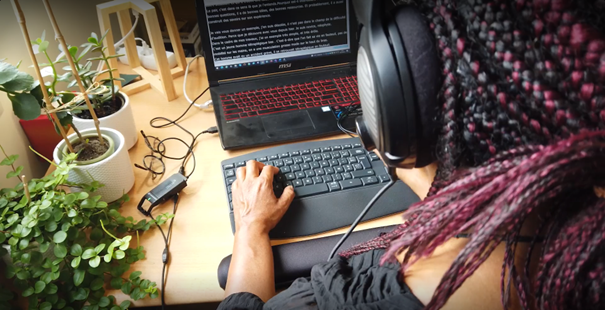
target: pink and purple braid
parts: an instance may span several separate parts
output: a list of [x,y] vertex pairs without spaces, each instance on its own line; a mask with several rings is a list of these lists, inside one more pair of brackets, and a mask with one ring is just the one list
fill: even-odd
[[[420,258],[430,256],[436,248],[460,233],[473,231],[470,240],[446,273],[427,308],[438,309],[487,258],[499,243],[504,242],[506,247],[501,284],[503,307],[508,308],[511,287],[515,288],[522,308],[557,309],[605,309],[605,201],[594,194],[594,186],[604,186],[605,180],[605,131],[589,131],[605,129],[605,42],[602,34],[605,24],[597,12],[602,7],[599,1],[541,0],[469,0],[463,1],[442,0],[418,3],[435,35],[443,66],[444,82],[440,96],[442,103],[440,117],[443,125],[438,148],[440,163],[438,174],[426,200],[411,207],[406,214],[407,222],[391,232],[340,254],[347,257],[377,248],[387,248],[383,262],[394,260],[396,255],[407,249],[401,271]],[[537,277],[531,278],[529,271],[529,259],[537,241],[531,242],[524,269],[520,270],[514,263],[517,236],[526,218],[537,210],[547,209],[536,235],[544,236]]]

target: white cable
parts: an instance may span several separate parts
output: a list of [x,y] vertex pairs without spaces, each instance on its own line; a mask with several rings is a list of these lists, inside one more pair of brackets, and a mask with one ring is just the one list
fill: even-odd
[[[199,55],[196,55],[188,64],[186,68],[183,84],[183,93],[186,99],[189,103],[193,103],[193,102],[189,97],[186,90],[188,74],[189,74],[190,65],[197,59],[203,56]],[[202,104],[195,104],[193,105],[201,109],[207,109],[211,107],[212,105],[212,100],[210,100]]]
[[133,15],[135,16],[135,20],[133,26],[127,34],[123,36],[121,40],[114,44],[114,47],[117,48],[122,45],[129,36],[132,35],[138,23],[140,15],[138,11],[134,10],[133,11]]

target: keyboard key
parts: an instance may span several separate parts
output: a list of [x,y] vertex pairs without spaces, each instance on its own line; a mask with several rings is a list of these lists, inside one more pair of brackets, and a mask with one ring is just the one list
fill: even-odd
[[339,166],[340,164],[338,160],[334,159],[330,160],[329,159],[330,166]]
[[303,170],[307,170],[311,169],[311,167],[308,163],[304,163],[300,165],[301,169]]
[[277,160],[279,158],[278,155],[271,155],[270,157],[269,155],[269,160]]
[[359,163],[355,163],[352,165],[355,170],[362,170],[365,168]]
[[351,154],[354,156],[361,155],[365,155],[365,150],[361,149],[356,149],[352,151],[351,150]]
[[332,155],[329,153],[323,153],[322,156],[323,159],[326,160],[330,160],[332,159]]
[[322,178],[318,176],[316,176],[312,178],[315,184],[320,184],[324,182]]
[[319,163],[314,161],[314,162],[309,163],[311,167],[311,168],[315,169],[320,168],[320,167]]
[[294,157],[293,159],[295,164],[300,164],[304,162],[305,161],[301,158],[303,157]]
[[302,156],[303,155],[306,155],[311,154],[311,151],[309,150],[305,150],[301,151]]
[[316,185],[315,185],[300,187],[295,188],[295,192],[296,196],[300,198],[319,194],[325,193],[329,192],[327,184],[318,184]]
[[293,173],[289,173],[285,174],[286,179],[289,181],[295,180],[296,179],[296,175]]
[[325,171],[322,169],[316,169],[314,170],[316,175],[319,176],[325,175]]
[[347,150],[345,149],[351,149],[352,147],[352,145],[351,144],[347,144],[343,146],[343,149]]
[[298,151],[292,151],[294,152],[290,152],[290,156],[299,156],[300,154],[300,152]]
[[280,170],[283,173],[290,173],[292,172],[289,166],[283,166],[285,167],[281,167]]
[[345,180],[340,182],[341,188],[344,190],[348,189],[353,188],[359,187],[363,185],[361,180],[357,179],[353,179],[351,180]]
[[318,163],[322,166],[320,167],[330,167],[330,163],[328,161],[324,160],[322,161],[321,161]]
[[315,148],[310,151],[313,153],[321,153],[321,149],[319,148]]
[[364,185],[368,185],[377,184],[379,182],[377,178],[373,176],[369,176],[371,177],[366,177],[362,179]]
[[312,170],[309,170],[305,171],[306,178],[307,177],[312,177],[316,176],[315,172]]
[[299,179],[304,179],[306,176],[304,172],[300,171],[296,172],[295,173],[296,177]]
[[347,164],[348,165],[344,165],[343,168],[344,168],[346,172],[350,172],[354,171],[353,167],[352,166]]
[[322,156],[319,154],[313,154],[312,157],[314,161],[320,161],[322,160]]
[[306,178],[302,180],[305,186],[312,185],[314,184],[312,179],[310,178]]
[[287,107],[269,108],[269,109],[258,111],[259,115],[263,115],[275,113],[280,112],[293,111],[298,110],[298,107],[294,106],[295,107],[289,106]]
[[330,175],[326,175],[322,177],[325,183],[328,183],[333,181],[332,177]]
[[274,165],[273,161],[267,161],[263,164],[270,166],[273,166]]
[[265,162],[269,160],[268,159],[267,157],[259,157],[261,158],[257,158],[257,161],[261,162]]
[[233,169],[235,168],[235,165],[233,164],[227,164],[229,165],[225,165],[224,168],[223,166],[224,170]]
[[284,166],[284,162],[281,160],[275,160],[274,162],[274,166],[278,168],[282,167]]
[[335,174],[332,176],[334,181],[342,181],[343,179],[341,175],[342,174]]
[[337,173],[341,173],[345,172],[343,167],[341,166],[338,166],[334,167],[335,172]]
[[278,156],[281,158],[285,158],[290,157],[289,153],[282,153]]
[[226,171],[225,172],[225,176],[229,178],[230,177],[234,177],[235,175],[235,171],[233,170],[228,170]]
[[330,175],[334,174],[335,172],[334,168],[330,167],[326,167],[328,168],[324,168],[325,174]]
[[322,152],[331,152],[332,150],[332,148],[330,147],[323,147],[322,150]]
[[370,176],[374,176],[375,174],[374,170],[361,170],[359,171],[354,171],[352,174],[354,178],[362,178]]
[[295,164],[293,165],[291,165],[290,168],[292,172],[294,172],[301,171],[301,167],[299,165]]
[[302,157],[304,162],[306,163],[311,162],[313,161],[313,157],[309,155],[305,155]]
[[332,148],[334,151],[341,150],[342,150],[342,146],[333,146]]
[[352,177],[351,173],[347,172],[343,173],[342,172],[342,176],[344,180],[352,179]]
[[303,184],[302,180],[296,179],[298,180],[294,180],[293,182],[293,186],[295,187],[299,187],[304,186],[304,182]]
[[390,177],[387,175],[380,175],[379,178],[381,182],[388,182],[390,181]]
[[361,148],[362,146],[362,144],[358,143],[357,143],[352,146],[355,148]]
[[366,169],[368,169],[372,168],[372,166],[370,162],[366,159],[362,159],[364,160],[360,160],[360,164]]
[[236,178],[228,178],[230,179],[226,179],[228,185],[231,185],[235,182]]
[[246,166],[246,162],[242,161],[236,163],[236,167],[241,167]]
[[350,155],[349,151],[345,150],[341,151],[340,150],[341,157],[349,157]]
[[330,192],[338,191],[341,190],[340,184],[337,182],[330,182],[332,183],[328,183],[328,185]]
[[288,158],[284,159],[284,164],[287,165],[293,165],[294,163],[293,159],[291,158]]
[[348,160],[348,163],[353,164],[351,163],[356,163],[358,162],[357,158],[353,157],[350,157],[346,160]]
[[369,152],[371,153],[369,154],[370,158],[372,161],[376,161],[380,160],[379,156],[373,152]]

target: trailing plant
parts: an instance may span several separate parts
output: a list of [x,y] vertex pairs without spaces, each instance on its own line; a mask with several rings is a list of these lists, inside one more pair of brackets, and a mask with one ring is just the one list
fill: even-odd
[[[106,296],[106,288],[118,289],[135,300],[147,297],[157,298],[158,288],[154,282],[140,278],[141,272],[137,271],[127,274],[132,264],[145,258],[144,248],[139,244],[139,234],[147,230],[156,223],[162,226],[172,215],[162,215],[154,221],[138,220],[120,215],[119,207],[129,199],[126,194],[119,201],[109,204],[102,201],[100,196],[89,195],[104,185],[95,181],[90,184],[75,184],[67,181],[68,173],[74,166],[75,154],[66,155],[60,164],[55,164],[55,172],[43,178],[26,181],[25,186],[21,177],[22,167],[15,167],[17,155],[7,156],[0,145],[5,158],[0,162],[0,166],[10,167],[6,178],[19,178],[21,182],[17,186],[0,190],[0,243],[10,248],[10,258],[12,263],[7,266],[6,275],[20,295],[27,298],[30,308],[47,310],[54,309],[85,309],[92,310],[103,309],[118,310],[128,308],[131,302],[127,301],[118,305],[114,296]],[[0,287],[0,309],[13,309],[18,295],[6,287]],[[67,187],[80,188],[81,192],[66,192]],[[0,256],[8,255],[3,246],[0,250]],[[136,248],[131,246],[136,236]]]

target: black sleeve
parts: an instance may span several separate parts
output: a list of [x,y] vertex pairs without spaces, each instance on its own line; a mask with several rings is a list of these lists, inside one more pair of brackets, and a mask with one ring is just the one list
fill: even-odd
[[217,310],[263,310],[264,302],[257,296],[251,293],[243,292],[245,293],[238,293],[232,294],[222,301]]

